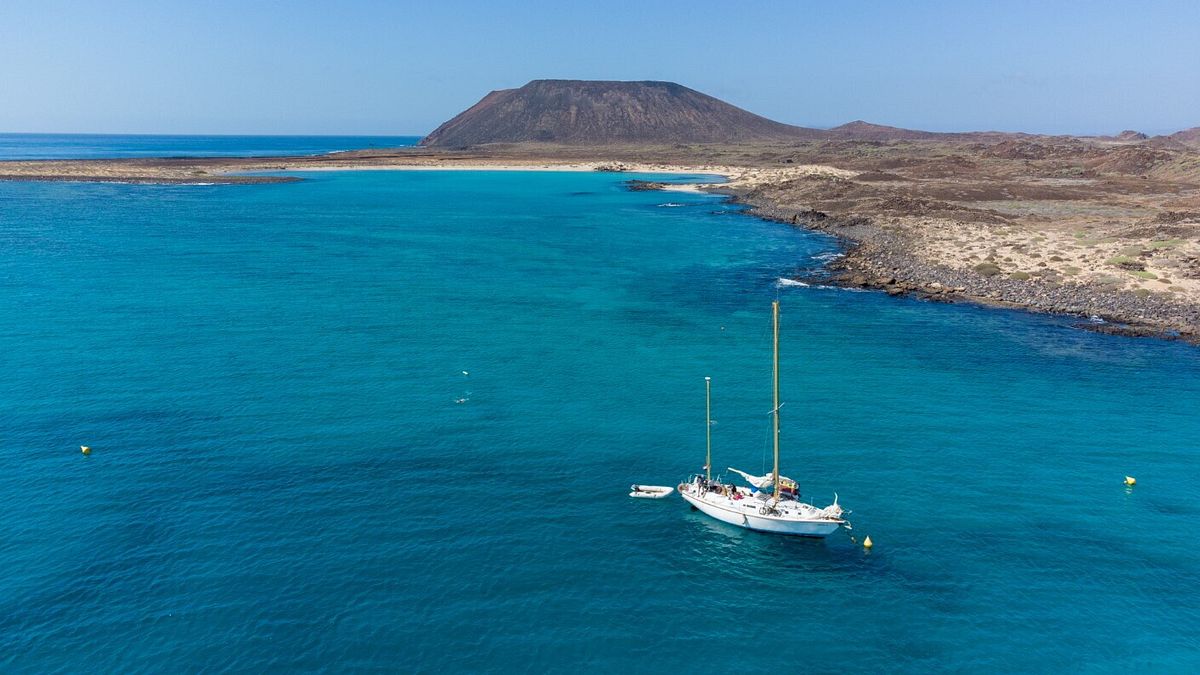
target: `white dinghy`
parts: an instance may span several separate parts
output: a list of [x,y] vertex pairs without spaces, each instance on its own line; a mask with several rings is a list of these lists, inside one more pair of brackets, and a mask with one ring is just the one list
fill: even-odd
[[659,499],[666,497],[674,492],[674,488],[666,486],[640,485],[635,484],[631,486],[630,497],[640,498]]

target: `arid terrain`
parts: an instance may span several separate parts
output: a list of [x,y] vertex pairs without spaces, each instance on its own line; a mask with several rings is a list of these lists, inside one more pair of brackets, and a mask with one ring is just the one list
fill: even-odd
[[785,171],[749,172],[731,182],[731,192],[761,215],[829,231],[858,244],[837,265],[840,283],[884,288],[893,293],[915,293],[1103,318],[1090,324],[1098,330],[1173,335],[1193,340],[1200,336],[1200,152],[1181,144],[1140,140],[1046,138],[994,143],[920,141],[885,143],[828,143],[797,150],[791,160],[857,171],[855,175],[818,173],[790,176]]

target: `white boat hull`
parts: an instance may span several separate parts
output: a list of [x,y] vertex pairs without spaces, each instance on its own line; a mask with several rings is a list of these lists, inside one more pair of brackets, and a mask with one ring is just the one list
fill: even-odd
[[[795,536],[824,538],[836,531],[843,521],[824,519],[803,519],[760,514],[762,502],[749,498],[733,500],[722,497],[707,499],[691,494],[689,490],[680,490],[679,494],[687,502],[705,514],[723,522],[750,530]],[[713,502],[729,502],[727,504]]]

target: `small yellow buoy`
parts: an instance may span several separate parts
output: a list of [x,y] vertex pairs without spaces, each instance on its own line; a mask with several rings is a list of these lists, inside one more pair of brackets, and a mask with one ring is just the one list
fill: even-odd
[[864,539],[862,544],[864,548],[869,550],[873,547],[873,543],[870,537],[866,536]]
[[81,447],[81,451],[83,455],[90,455],[91,453],[91,448],[88,446],[79,446]]
[[1124,480],[1124,484],[1128,486],[1132,486],[1136,485],[1136,479],[1131,476],[1125,476]]

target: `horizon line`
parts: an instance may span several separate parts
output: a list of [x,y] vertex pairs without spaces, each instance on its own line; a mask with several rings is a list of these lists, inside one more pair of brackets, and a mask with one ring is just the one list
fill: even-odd
[[[305,137],[350,138],[378,137],[383,138],[423,138],[433,132],[417,133],[317,132],[309,133],[285,132],[170,132],[86,131],[10,131],[0,130],[0,136],[129,136],[152,137],[268,137],[291,138]],[[858,118],[852,121],[829,125],[806,125],[783,123],[795,127],[826,131],[855,122],[859,122],[909,131],[942,134],[1025,134],[1037,136],[1101,137],[1117,135],[1127,130],[1145,134],[1150,137],[1165,136],[1199,127],[1200,124],[1191,127],[1171,128],[1153,127],[1143,130],[1135,126],[1126,126],[1119,130],[1056,132],[1002,129],[997,128],[947,131],[913,126],[909,127],[869,121]]]

